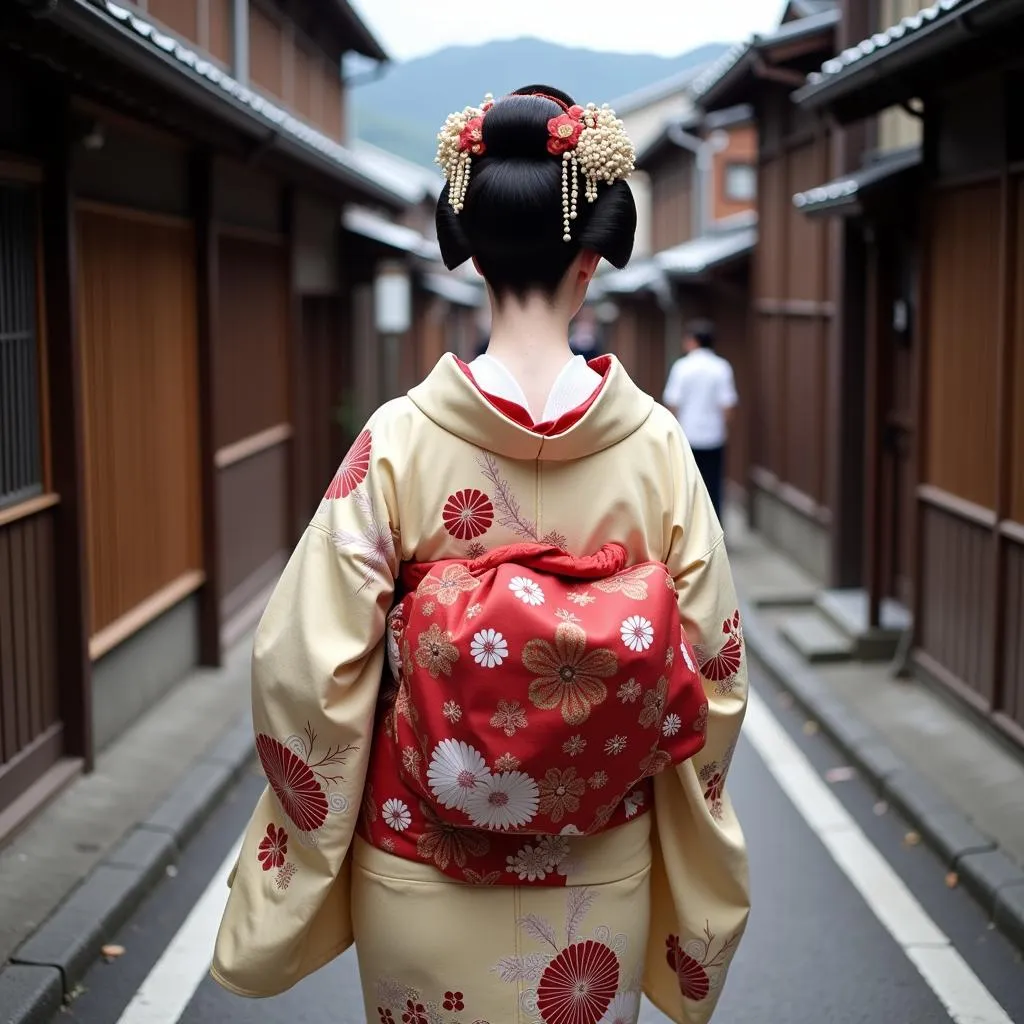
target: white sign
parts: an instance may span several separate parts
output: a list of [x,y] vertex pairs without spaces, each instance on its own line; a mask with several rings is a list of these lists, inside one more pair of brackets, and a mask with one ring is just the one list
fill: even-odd
[[400,334],[406,332],[411,327],[411,310],[412,302],[410,277],[404,267],[387,265],[380,267],[374,285],[375,323],[376,329],[380,334]]

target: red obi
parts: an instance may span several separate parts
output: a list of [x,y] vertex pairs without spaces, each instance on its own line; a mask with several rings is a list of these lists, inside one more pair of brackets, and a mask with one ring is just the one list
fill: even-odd
[[395,685],[384,692],[376,723],[360,832],[369,843],[399,856],[424,861],[465,882],[565,884],[557,870],[526,879],[517,869],[525,837],[586,836],[619,825],[650,806],[650,777],[693,756],[704,744],[708,708],[695,655],[681,628],[673,580],[662,563],[647,562],[626,569],[626,549],[611,543],[592,556],[577,558],[542,544],[518,544],[494,550],[477,559],[408,565],[402,575],[406,593],[388,617],[387,650]]

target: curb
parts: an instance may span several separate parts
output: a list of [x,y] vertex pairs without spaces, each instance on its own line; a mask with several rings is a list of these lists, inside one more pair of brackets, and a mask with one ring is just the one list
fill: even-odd
[[42,925],[15,952],[9,963],[0,970],[0,1024],[48,1024],[99,956],[103,945],[121,927],[153,888],[250,761],[254,753],[251,720],[247,714],[217,741],[197,762],[147,818],[133,828]]
[[828,737],[875,787],[882,798],[901,813],[950,870],[955,870],[966,887],[989,915],[994,924],[1019,948],[1024,950],[1024,871],[999,850],[995,842],[983,834],[920,773],[896,755],[883,737],[828,690],[815,673],[770,627],[765,626],[750,602],[742,602],[743,632],[749,654],[817,722]]

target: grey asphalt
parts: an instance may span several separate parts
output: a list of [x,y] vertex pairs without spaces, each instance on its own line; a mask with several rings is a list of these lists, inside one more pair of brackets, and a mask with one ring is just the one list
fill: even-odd
[[[832,860],[749,745],[741,744],[729,783],[751,847],[755,909],[716,1017],[723,1024],[940,1024],[950,1019],[940,1003]],[[118,960],[94,966],[76,999],[57,1019],[68,1024],[114,1024],[185,918],[244,826],[262,784],[253,771],[246,775],[204,826],[179,861],[176,874],[162,882],[113,941],[127,950]],[[925,847],[906,845],[907,826],[891,811],[879,814],[878,797],[863,781],[857,778],[833,786],[843,803],[1014,1022],[1024,1024],[1024,964],[1019,953],[990,924],[971,896],[959,887],[950,888],[942,865]],[[280,998],[254,1002],[231,996],[207,978],[201,983],[180,1020],[184,1024],[355,1024],[364,1020],[355,956],[350,953]],[[804,735],[802,717],[766,679],[755,680],[760,693],[821,774],[843,763],[834,748],[820,735]],[[645,1006],[643,1024],[666,1020],[649,1006]]]

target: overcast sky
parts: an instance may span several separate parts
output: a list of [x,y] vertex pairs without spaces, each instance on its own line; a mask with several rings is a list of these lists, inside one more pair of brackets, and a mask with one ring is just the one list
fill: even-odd
[[779,0],[626,0],[478,0],[354,0],[354,6],[389,54],[399,61],[423,55],[448,45],[468,44],[531,35],[570,46],[630,53],[648,53],[671,57],[706,42],[734,42],[776,26],[785,2]]

